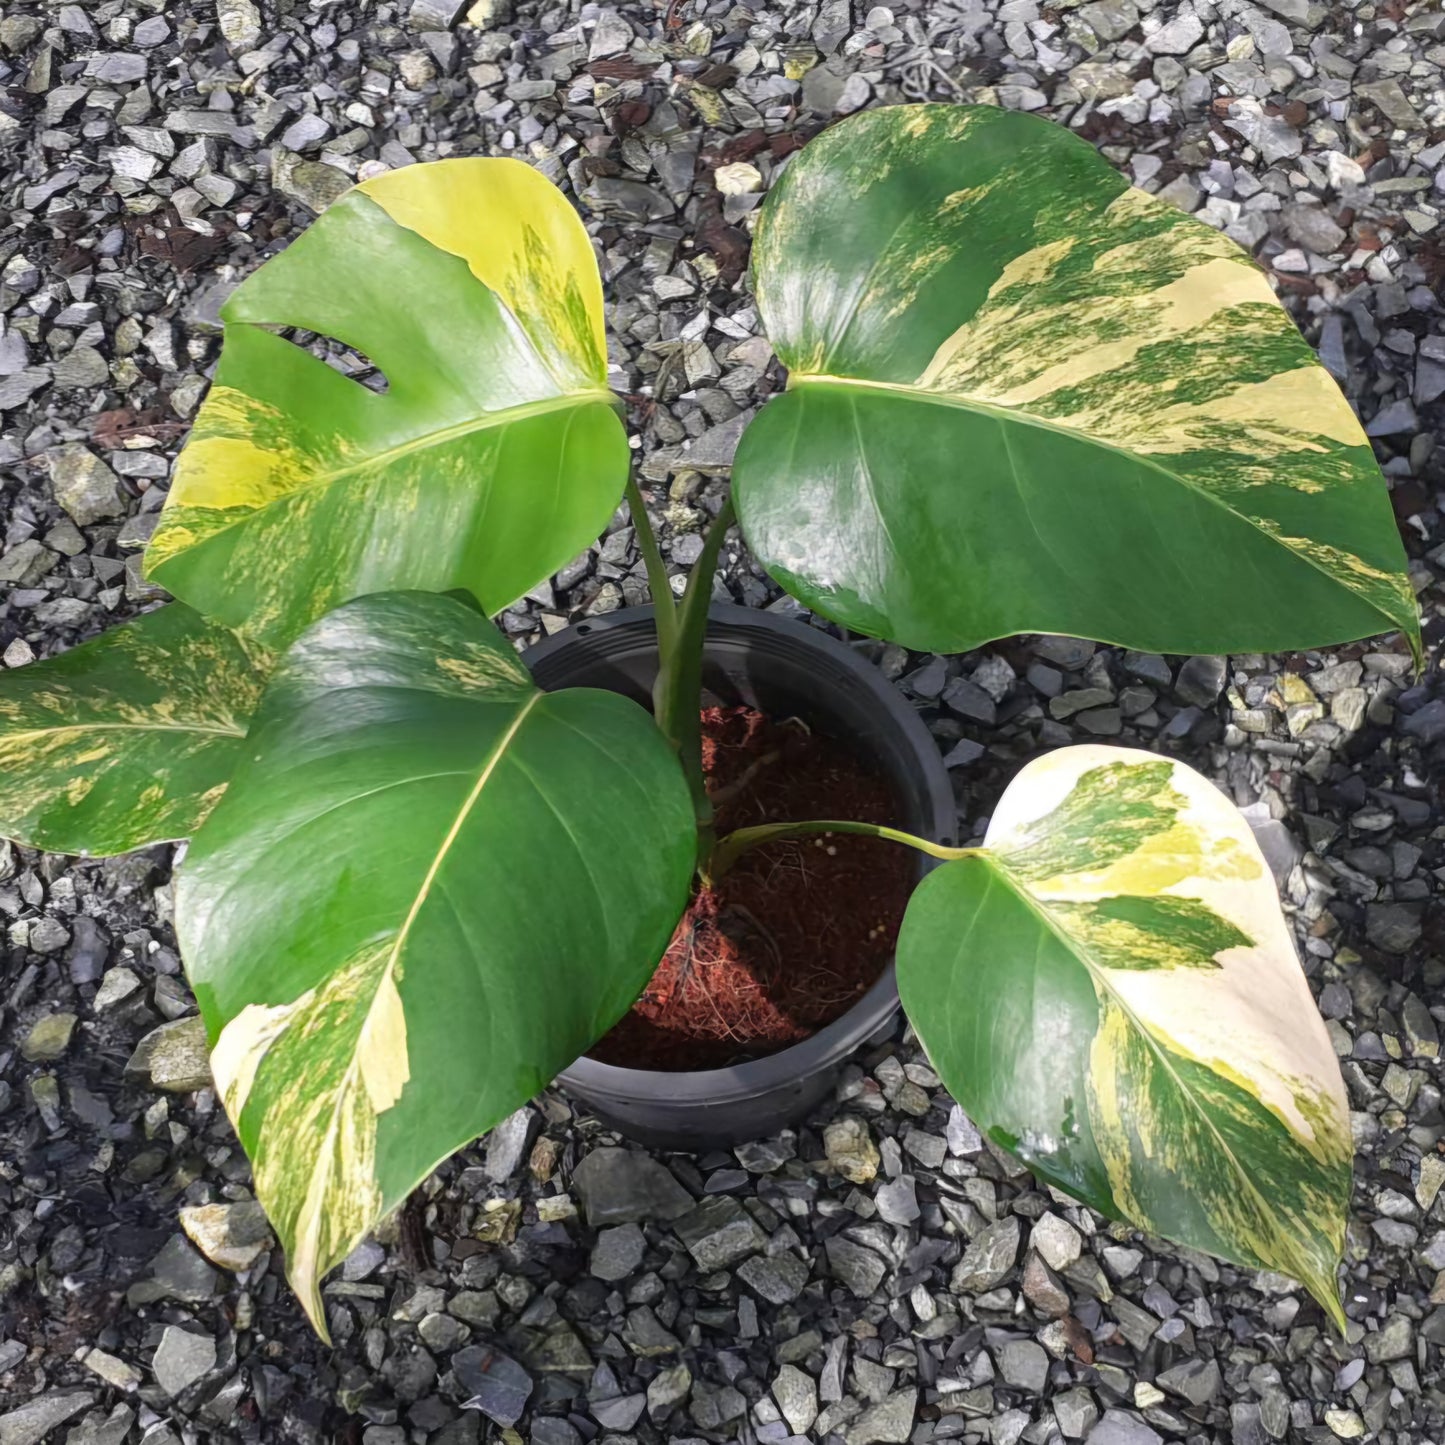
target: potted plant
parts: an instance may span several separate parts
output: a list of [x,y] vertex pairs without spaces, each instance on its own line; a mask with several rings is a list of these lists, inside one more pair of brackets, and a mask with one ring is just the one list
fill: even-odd
[[[222,357],[148,552],[148,574],[180,599],[64,655],[5,675],[0,696],[2,830],[31,847],[104,854],[189,836],[176,888],[176,932],[213,1047],[212,1069],[308,1315],[325,1332],[320,1279],[442,1159],[517,1108],[618,1023],[645,988],[685,909],[768,842],[866,833],[937,861],[909,900],[895,960],[902,1002],[944,1082],[991,1139],[1099,1211],[1236,1261],[1296,1276],[1342,1324],[1335,1279],[1350,1187],[1351,1139],[1342,1082],[1250,829],[1211,783],[1171,758],[1110,747],[1067,747],[1029,763],[999,800],[983,847],[958,847],[919,786],[911,831],[872,819],[784,818],[719,834],[704,774],[700,704],[713,569],[734,510],[756,558],[805,606],[858,632],[937,653],[1040,629],[1173,654],[1297,649],[1394,629],[1419,653],[1416,614],[1385,491],[1358,423],[1246,255],[1210,228],[1126,184],[1088,145],[1038,118],[967,106],[912,106],[854,115],[806,146],[773,187],[756,229],[752,284],[788,383],[745,431],[726,503],[676,604],[607,383],[600,277],[581,222],[549,181],[513,159],[444,160],[360,184],[229,298]],[[625,495],[653,589],[655,661],[620,690],[540,686],[489,617],[538,584],[598,534]],[[376,364],[387,390],[369,390],[277,333],[286,326],[337,338]],[[624,692],[651,681],[651,711]]]

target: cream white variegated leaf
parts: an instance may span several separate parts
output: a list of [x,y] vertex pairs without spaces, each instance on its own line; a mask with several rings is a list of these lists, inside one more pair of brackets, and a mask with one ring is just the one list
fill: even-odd
[[1243,817],[1209,781],[1178,761],[1127,749],[1087,745],[1060,750],[1029,764],[1012,782],[993,817],[983,850],[931,873],[911,902],[898,949],[899,990],[934,1063],[962,1105],[997,1142],[1017,1152],[1035,1171],[1103,1211],[1190,1246],[1300,1279],[1341,1324],[1335,1271],[1343,1246],[1353,1157],[1347,1105],[1336,1059],[1300,968],[1269,869]]
[[177,927],[187,968],[209,1030],[217,1089],[253,1164],[258,1196],[288,1257],[288,1276],[315,1326],[326,1331],[321,1279],[444,1158],[523,1104],[623,1015],[652,972],[686,900],[697,843],[690,798],[677,758],[642,708],[620,695],[580,689],[541,693],[507,641],[481,614],[451,597],[390,592],[352,601],[311,626],[283,656],[264,694],[230,790],[194,840],[177,883]]

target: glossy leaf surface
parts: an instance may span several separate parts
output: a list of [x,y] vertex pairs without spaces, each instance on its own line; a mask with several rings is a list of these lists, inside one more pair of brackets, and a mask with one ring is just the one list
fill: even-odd
[[926,651],[960,651],[1018,631],[1059,632],[1164,652],[1277,651],[1402,629],[1418,643],[1415,605],[1385,485],[1357,419],[1247,254],[1211,227],[1128,185],[1086,142],[1042,118],[985,107],[931,105],[879,109],[849,117],[808,144],[771,190],[757,232],[752,261],[761,316],[790,380],[744,432],[733,470],[739,518],[756,555],[795,597],[852,628]]
[[[594,541],[622,496],[630,454],[607,387],[600,279],[585,229],[558,189],[519,160],[467,159],[412,166],[363,183],[331,206],[304,234],[250,277],[226,302],[224,349],[216,379],[178,464],[170,496],[147,554],[147,575],[202,611],[281,646],[331,607],[358,595],[402,587],[470,591],[490,613],[503,608]],[[379,395],[266,328],[297,326],[334,337],[373,360],[389,384]]]
[[229,794],[193,842],[178,881],[176,915],[183,955],[213,1043],[212,1066],[219,1092],[253,1164],[257,1193],[287,1253],[289,1277],[315,1325],[325,1332],[319,1280],[441,1160],[521,1105],[621,1017],[651,975],[686,901],[696,843],[689,793],[677,760],[644,710],[626,698],[591,690],[540,693],[504,637],[484,618],[454,598],[393,592],[352,601],[311,627],[282,658],[265,694]]
[[1026,766],[1014,779],[993,816],[982,855],[947,863],[926,877],[909,904],[896,955],[901,998],[936,1068],[967,1114],[1040,1176],[1100,1210],[1183,1244],[1301,1280],[1342,1326],[1335,1271],[1344,1243],[1353,1151],[1346,1098],[1336,1058],[1297,961],[1268,867],[1244,819],[1211,783],[1181,763],[1132,750],[1085,745],[1059,750]]
[[178,602],[144,615],[60,655],[0,674],[0,835],[52,852],[105,856],[191,835],[218,801],[235,766],[265,673],[264,654],[247,652],[235,635]]

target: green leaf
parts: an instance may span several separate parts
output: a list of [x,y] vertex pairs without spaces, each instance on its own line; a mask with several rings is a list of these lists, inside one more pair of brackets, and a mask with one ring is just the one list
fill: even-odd
[[994,1141],[1018,1154],[1036,1174],[1111,1216],[1247,1266],[1280,1271],[1301,1281],[1343,1329],[1335,1272],[1343,1250],[1353,1154],[1347,1102],[1335,1055],[1297,961],[1268,868],[1243,818],[1211,783],[1181,763],[1111,746],[1081,746],[1054,751],[1020,771],[994,812],[983,851],[932,871],[911,899],[898,945],[898,982],[904,1005],[948,1089]]
[[176,919],[183,955],[213,1043],[212,1067],[222,1099],[254,1166],[257,1194],[287,1252],[289,1278],[319,1331],[326,1331],[318,1281],[441,1160],[524,1103],[622,1016],[650,977],[687,899],[696,843],[689,793],[677,759],[642,708],[621,696],[590,690],[539,692],[507,641],[475,610],[446,597],[401,591],[347,603],[308,630],[279,662],[253,723],[245,758],[223,802],[193,842],[177,883]]
[[171,604],[112,630],[65,653],[0,675],[0,835],[52,852],[107,856],[192,834],[219,799],[238,760],[247,724],[259,696],[266,666],[264,654],[249,655],[235,635],[181,604]]
[[1281,651],[1401,629],[1419,651],[1417,613],[1385,486],[1359,423],[1247,254],[1211,227],[1128,185],[1086,142],[1041,118],[984,107],[933,105],[878,109],[849,117],[808,144],[772,189],[758,226],[752,261],[760,310],[775,351],[789,369],[788,391],[769,402],[743,435],[732,470],[740,521],[756,556],[790,593],[844,625],[925,651],[961,651],[1015,632],[1059,632],[1163,652]]
[[[401,587],[472,591],[490,614],[506,606],[593,542],[621,498],[630,458],[607,385],[600,279],[585,228],[557,189],[522,161],[466,159],[419,165],[386,174],[350,190],[289,247],[248,279],[226,303],[224,349],[213,388],[197,419],[146,558],[148,576],[208,614],[282,647],[321,614],[354,596]],[[389,384],[380,396],[267,328],[296,326],[337,338],[372,359]]]

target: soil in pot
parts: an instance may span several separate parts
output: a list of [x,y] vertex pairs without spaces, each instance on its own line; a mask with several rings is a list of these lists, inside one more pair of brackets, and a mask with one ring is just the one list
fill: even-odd
[[[828,835],[769,844],[745,854],[716,888],[697,892],[650,984],[628,1015],[591,1050],[591,1057],[618,1066],[665,1071],[709,1069],[765,1056],[799,1041],[846,1012],[879,977],[891,956],[915,877],[916,859],[907,848],[869,837]],[[712,707],[702,710],[703,762],[720,836],[740,826],[831,817],[893,824],[900,812],[889,783],[842,743],[812,732],[798,719],[771,719],[748,707]]]

